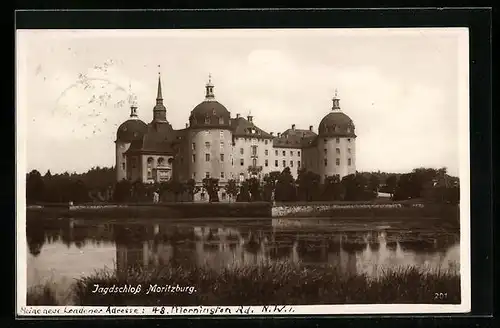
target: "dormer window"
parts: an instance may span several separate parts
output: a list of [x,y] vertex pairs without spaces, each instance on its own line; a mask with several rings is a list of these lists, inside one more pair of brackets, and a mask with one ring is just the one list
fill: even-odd
[[223,117],[219,117],[219,124],[222,124],[220,125],[224,124],[224,118]]
[[214,115],[215,117],[216,113],[215,108],[214,110],[213,108],[212,115]]
[[207,115],[207,117],[205,117],[205,124],[209,124],[210,123],[210,119]]

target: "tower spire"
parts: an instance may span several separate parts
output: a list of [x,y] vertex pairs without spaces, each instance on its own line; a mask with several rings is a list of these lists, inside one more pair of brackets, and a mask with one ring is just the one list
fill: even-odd
[[335,110],[340,110],[339,100],[341,100],[338,97],[338,91],[339,90],[335,89],[334,97],[332,98],[333,104],[332,108],[333,112]]
[[163,103],[162,93],[161,80],[160,65],[158,65],[159,70],[158,73],[158,84],[157,91],[156,104],[153,110],[153,121],[158,122],[166,122],[166,109]]
[[208,78],[208,82],[206,85],[206,95],[205,100],[209,101],[213,101],[215,98],[213,90],[214,86],[211,79],[212,78],[211,73],[209,73]]
[[[158,83],[157,92],[157,96],[156,101],[157,99],[157,104],[162,104],[163,102],[162,94],[161,79],[161,73],[159,70],[158,75]],[[160,67],[160,65],[157,66]]]

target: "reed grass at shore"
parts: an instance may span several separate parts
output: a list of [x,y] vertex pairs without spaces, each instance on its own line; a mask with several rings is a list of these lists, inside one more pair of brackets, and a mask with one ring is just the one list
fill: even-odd
[[[422,304],[455,304],[460,303],[460,277],[457,272],[447,271],[428,271],[413,267],[396,269],[385,272],[378,278],[372,279],[362,274],[348,274],[330,266],[301,267],[288,263],[277,263],[267,265],[238,268],[232,267],[217,271],[206,268],[165,267],[160,269],[133,271],[123,275],[116,272],[99,271],[90,276],[79,279],[73,286],[76,305],[139,305],[144,306],[167,305],[249,305],[284,304],[296,305],[303,304],[389,304],[393,303]],[[97,284],[101,287],[117,287],[130,286],[134,287],[141,286],[140,292],[95,292]],[[170,286],[174,291],[148,292],[151,285],[161,287]],[[435,299],[435,293],[441,293],[439,299]]]

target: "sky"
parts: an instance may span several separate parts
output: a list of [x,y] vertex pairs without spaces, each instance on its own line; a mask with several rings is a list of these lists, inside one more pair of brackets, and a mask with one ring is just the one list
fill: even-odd
[[204,99],[206,81],[211,73],[216,99],[231,111],[231,116],[252,114],[256,125],[268,132],[282,132],[296,123],[297,128],[307,129],[311,124],[316,133],[321,119],[331,111],[333,94],[337,88],[342,111],[351,117],[356,127],[357,171],[407,172],[417,167],[447,167],[449,174],[458,175],[463,149],[468,132],[464,119],[468,114],[468,41],[467,29],[320,29],[284,30],[78,30],[23,30],[17,32],[17,105],[18,165],[23,161],[26,172],[36,168],[43,174],[49,169],[53,172],[84,172],[93,166],[114,166],[116,131],[119,125],[130,117],[129,96],[132,92],[137,97],[139,117],[147,123],[151,121],[156,96],[158,73],[161,72],[163,96],[168,119],[175,129],[185,128],[191,110]]

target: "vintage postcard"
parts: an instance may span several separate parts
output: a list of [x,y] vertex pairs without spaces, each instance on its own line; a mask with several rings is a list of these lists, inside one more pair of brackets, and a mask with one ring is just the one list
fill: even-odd
[[463,28],[389,29],[30,30],[16,31],[17,205],[17,316],[115,316],[377,314],[416,313],[462,313],[470,311],[469,102],[468,30]]

